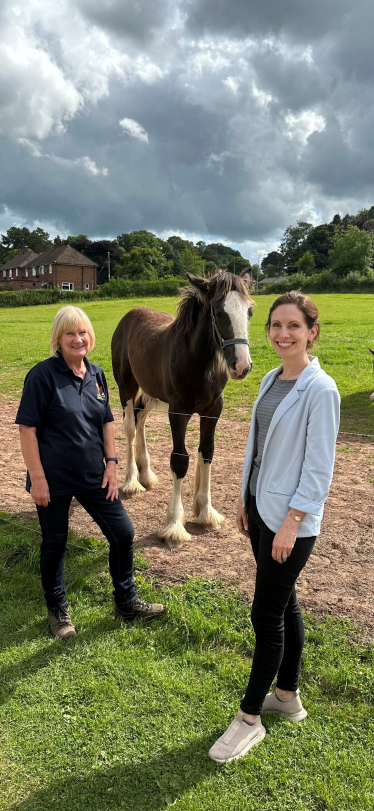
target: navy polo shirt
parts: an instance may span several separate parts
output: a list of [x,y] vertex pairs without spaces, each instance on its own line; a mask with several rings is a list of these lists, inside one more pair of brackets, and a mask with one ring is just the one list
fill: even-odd
[[[101,487],[104,471],[104,455],[103,424],[114,420],[109,405],[108,389],[103,369],[84,358],[87,369],[84,379],[76,375],[61,355],[46,359],[34,366],[26,376],[22,395],[15,423],[35,427],[41,461],[51,494],[69,494]],[[28,474],[26,488],[30,490],[31,482]]]

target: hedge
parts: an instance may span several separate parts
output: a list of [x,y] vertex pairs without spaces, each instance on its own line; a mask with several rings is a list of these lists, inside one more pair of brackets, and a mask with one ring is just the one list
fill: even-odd
[[264,294],[280,294],[287,291],[295,289],[300,289],[305,293],[374,293],[374,270],[369,270],[366,275],[362,275],[356,271],[353,271],[341,278],[330,270],[325,270],[320,273],[312,275],[308,277],[300,273],[292,275],[288,277],[284,277],[284,281],[265,285],[264,289],[260,292]]
[[57,303],[61,302],[92,301],[99,299],[143,297],[174,296],[179,294],[181,286],[186,285],[187,279],[174,279],[155,281],[133,281],[116,279],[104,284],[95,291],[64,291],[57,289],[28,289],[17,291],[0,291],[0,308],[11,307],[32,306]]

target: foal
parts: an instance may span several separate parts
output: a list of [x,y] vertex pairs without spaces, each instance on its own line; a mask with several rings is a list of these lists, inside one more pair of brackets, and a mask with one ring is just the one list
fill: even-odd
[[241,278],[221,270],[210,279],[204,279],[187,274],[191,286],[180,301],[177,318],[143,307],[134,308],[124,316],[115,330],[112,341],[112,360],[114,376],[118,385],[124,416],[124,431],[128,442],[126,478],[123,487],[124,492],[133,493],[151,488],[158,481],[150,466],[150,460],[146,445],[145,422],[150,411],[168,411],[173,443],[170,461],[173,483],[173,494],[166,518],[166,527],[160,534],[170,548],[191,538],[184,528],[184,513],[181,496],[183,480],[188,470],[189,458],[185,444],[186,427],[193,413],[200,414],[200,439],[196,469],[193,508],[197,523],[214,528],[219,527],[224,518],[211,506],[210,487],[210,472],[214,451],[214,433],[223,405],[222,392],[229,377],[237,381],[245,378],[253,365],[249,354],[248,321],[252,314],[253,302],[249,297],[247,285]]

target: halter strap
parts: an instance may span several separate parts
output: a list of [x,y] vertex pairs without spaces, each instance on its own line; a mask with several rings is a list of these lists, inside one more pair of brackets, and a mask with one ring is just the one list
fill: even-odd
[[245,338],[240,338],[226,339],[228,340],[223,339],[219,331],[215,318],[212,303],[211,306],[211,317],[213,333],[213,338],[218,337],[217,338],[222,349],[223,349],[227,346],[240,343],[245,344],[249,346],[249,340]]

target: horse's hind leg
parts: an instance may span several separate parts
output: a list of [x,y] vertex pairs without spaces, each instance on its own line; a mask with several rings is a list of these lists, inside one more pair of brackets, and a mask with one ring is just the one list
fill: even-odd
[[[135,403],[136,429],[136,447],[135,452],[136,462],[139,472],[139,480],[142,486],[146,489],[150,489],[156,485],[158,481],[157,477],[150,468],[150,457],[147,449],[145,427],[146,420],[151,410],[166,410],[167,412],[168,407],[166,403],[160,404],[160,401],[154,399],[143,393]],[[163,409],[158,406],[163,405]]]
[[133,379],[136,389],[134,394],[126,399],[128,394],[134,389],[134,385],[130,387],[126,392],[120,390],[121,401],[123,405],[123,413],[124,417],[123,422],[124,433],[127,441],[127,455],[126,474],[125,481],[122,488],[124,493],[131,494],[138,492],[144,492],[145,489],[138,480],[138,469],[135,458],[134,448],[136,433],[136,428],[134,412],[134,399],[138,388],[135,379]]
[[209,416],[201,416],[200,421],[200,443],[198,451],[198,457],[196,462],[193,506],[193,510],[197,523],[214,529],[220,527],[224,519],[211,505],[210,483],[211,471],[211,462],[213,458],[214,450],[214,434],[217,421],[221,412],[222,407],[222,403],[217,403]]

